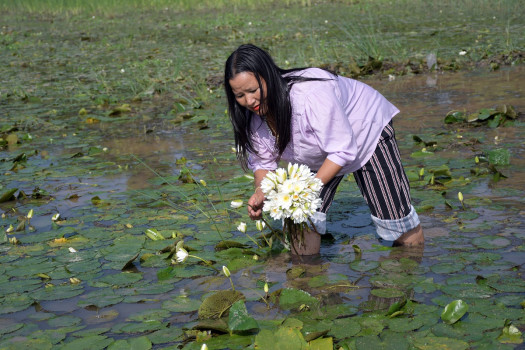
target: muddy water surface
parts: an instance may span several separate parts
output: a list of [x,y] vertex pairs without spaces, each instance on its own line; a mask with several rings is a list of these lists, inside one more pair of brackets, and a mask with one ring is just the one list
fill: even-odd
[[[249,312],[258,320],[281,318],[287,313],[274,308],[268,310],[256,302],[255,283],[259,280],[271,281],[274,290],[284,287],[300,288],[320,297],[327,304],[349,304],[366,311],[384,308],[397,298],[392,288],[423,304],[443,304],[458,297],[501,300],[510,308],[517,308],[525,290],[521,284],[515,289],[486,289],[469,292],[470,285],[461,284],[479,279],[496,280],[495,275],[520,279],[523,273],[525,228],[524,222],[525,164],[523,159],[525,128],[522,120],[511,126],[496,128],[443,125],[444,116],[451,110],[465,110],[471,113],[501,104],[513,105],[517,111],[525,112],[525,67],[514,67],[494,72],[437,73],[424,76],[397,77],[393,81],[372,79],[365,81],[380,91],[403,111],[394,119],[398,140],[407,171],[412,173],[447,165],[452,173],[442,188],[428,187],[429,177],[412,183],[414,205],[419,209],[426,236],[426,246],[414,249],[388,249],[389,243],[377,241],[368,210],[352,179],[343,182],[329,215],[328,236],[324,238],[320,257],[300,261],[284,253],[271,258],[263,264],[238,270],[233,276],[236,286],[247,295]],[[67,176],[51,175],[43,181],[56,200],[41,203],[39,213],[32,223],[37,231],[26,237],[50,230],[49,214],[59,212],[73,228],[71,244],[81,250],[96,254],[112,243],[99,237],[96,241],[75,243],[74,235],[95,237],[92,229],[125,232],[124,224],[138,217],[145,220],[132,233],[138,236],[148,225],[140,209],[155,204],[154,200],[163,187],[159,174],[176,183],[183,161],[198,177],[210,183],[223,181],[242,174],[231,155],[232,141],[222,99],[217,99],[216,109],[206,131],[192,125],[181,127],[163,121],[147,120],[118,125],[117,130],[111,126],[92,125],[90,131],[101,137],[107,162],[79,175]],[[90,282],[80,295],[62,300],[43,301],[25,309],[4,315],[1,321],[5,324],[22,321],[29,330],[54,328],[42,322],[42,312],[74,316],[79,328],[112,327],[113,339],[129,337],[117,325],[128,322],[130,316],[146,310],[162,309],[165,301],[183,294],[198,300],[211,290],[230,288],[227,280],[198,275],[194,278],[174,279],[167,292],[142,295],[131,284],[114,289],[126,300],[106,307],[80,307],[78,303],[89,293],[98,291],[104,285]],[[510,164],[497,167],[506,177],[496,183],[491,176],[474,177],[469,170],[476,166],[473,159],[497,148],[507,148],[511,154]],[[172,312],[162,320],[171,322],[171,327],[183,327],[196,320],[196,312]],[[423,146],[412,141],[414,135],[438,143],[433,155],[426,158],[414,156]],[[146,283],[155,284],[160,267],[144,267],[136,260],[135,267]],[[100,256],[101,268],[89,272],[94,281],[114,272],[115,267],[107,267],[109,258]],[[73,142],[71,146],[51,148],[47,151],[73,155],[79,147]],[[214,241],[210,241],[201,253],[212,259]],[[250,183],[240,182],[240,196],[249,195]],[[93,210],[94,196],[109,202]],[[466,209],[462,208],[457,198],[459,190],[465,195]],[[157,173],[128,157],[132,153]],[[157,244],[146,247],[152,254],[163,246]],[[141,191],[150,200],[137,200],[137,190]],[[233,227],[230,235],[246,241]],[[353,288],[336,283],[344,280],[353,282]],[[291,268],[304,270],[292,278]],[[31,175],[25,174],[18,179],[22,184]],[[116,208],[111,204],[119,201],[125,204]],[[323,275],[330,284],[318,282]],[[191,196],[205,202],[204,195]],[[4,205],[5,213],[13,209]],[[463,290],[453,288],[456,282]],[[107,171],[103,177],[97,171]],[[478,142],[462,142],[474,139]]]

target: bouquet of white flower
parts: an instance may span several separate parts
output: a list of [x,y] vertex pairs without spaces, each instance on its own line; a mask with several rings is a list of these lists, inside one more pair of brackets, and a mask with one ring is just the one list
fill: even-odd
[[283,232],[294,249],[293,242],[298,242],[304,245],[304,229],[311,229],[316,230],[310,219],[310,218],[322,204],[322,200],[319,196],[323,185],[320,179],[316,178],[314,173],[305,165],[289,164],[287,169],[281,168],[268,173],[262,181],[260,187],[266,198],[263,208],[263,212],[268,212],[271,217],[276,220],[284,220]]

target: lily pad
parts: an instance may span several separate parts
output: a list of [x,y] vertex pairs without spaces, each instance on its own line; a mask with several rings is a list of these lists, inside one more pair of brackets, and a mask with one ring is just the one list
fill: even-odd
[[373,289],[369,292],[373,295],[382,298],[399,298],[404,296],[406,294],[402,291],[397,289],[391,288],[382,288],[380,289]]
[[455,300],[448,304],[444,309],[441,315],[441,319],[448,324],[452,324],[456,322],[463,317],[468,310],[468,305],[464,301],[460,300]]
[[105,336],[98,335],[86,336],[88,337],[79,338],[67,343],[62,346],[62,349],[69,350],[88,349],[92,350],[104,349],[112,343],[114,340]]
[[453,273],[458,272],[464,269],[465,267],[466,266],[459,262],[453,263],[448,263],[444,262],[446,263],[439,263],[431,266],[431,270],[435,273],[442,274],[449,274]]
[[243,300],[239,300],[231,306],[229,313],[229,317],[228,326],[231,331],[246,331],[260,328],[254,318],[249,315]]
[[509,150],[504,148],[499,148],[501,149],[496,149],[488,152],[488,158],[490,163],[494,165],[506,165],[510,164],[510,154]]
[[413,344],[417,349],[424,350],[446,349],[449,350],[465,350],[470,348],[469,344],[461,340],[443,337],[439,337],[427,336],[428,337],[414,338]]
[[354,270],[359,272],[363,272],[370,271],[376,269],[379,265],[380,264],[376,261],[372,260],[358,260],[351,263],[350,264],[350,268]]
[[300,307],[303,304],[308,306],[311,308],[319,305],[319,300],[314,297],[307,292],[298,289],[290,288],[286,288],[281,291],[279,298],[279,305],[282,309],[287,310]]
[[305,349],[307,345],[306,341],[298,328],[280,327],[276,332],[268,329],[262,329],[255,338],[255,348],[260,349],[271,349],[290,350]]
[[40,289],[31,293],[31,297],[35,299],[40,301],[47,300],[55,300],[68,299],[79,295],[83,293],[84,291],[81,285],[69,284],[71,285],[62,285],[52,286]]
[[178,296],[174,298],[164,301],[162,305],[162,308],[172,312],[190,312],[195,311],[199,309],[201,304],[201,301],[194,299],[190,299],[192,298]]
[[105,276],[97,280],[90,283],[94,286],[99,287],[110,287],[108,286],[119,288],[130,286],[139,281],[143,278],[142,273],[131,273],[121,272],[123,273],[118,273]]
[[137,350],[147,350],[152,348],[152,344],[150,340],[145,336],[135,338],[127,339],[121,339],[117,340],[108,347],[108,350],[126,350],[130,349]]
[[412,319],[400,318],[395,318],[388,320],[388,325],[389,329],[395,332],[403,333],[416,330],[420,328],[424,325],[422,318],[416,317]]
[[498,236],[484,236],[480,237],[477,237],[472,240],[473,244],[480,248],[489,249],[498,249],[503,248],[511,244],[510,240],[504,237]]
[[353,319],[346,317],[348,318],[335,319],[331,328],[328,334],[333,337],[337,339],[342,339],[352,337],[359,333],[361,331],[361,327],[359,323]]
[[213,318],[220,318],[228,314],[228,311],[233,304],[238,301],[244,298],[243,294],[237,291],[229,290],[219,291],[206,298],[203,302],[199,308],[198,313],[200,319]]

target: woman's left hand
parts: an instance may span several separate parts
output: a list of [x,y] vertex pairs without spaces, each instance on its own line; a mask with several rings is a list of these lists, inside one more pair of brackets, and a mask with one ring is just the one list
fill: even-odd
[[248,202],[248,208],[247,206],[249,216],[252,220],[256,220],[261,219],[262,215],[262,210],[265,198],[265,197],[260,188],[258,188],[255,193],[251,196]]

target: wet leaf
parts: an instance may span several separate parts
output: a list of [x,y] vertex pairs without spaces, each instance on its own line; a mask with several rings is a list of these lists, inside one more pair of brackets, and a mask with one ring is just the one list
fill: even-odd
[[254,318],[249,315],[243,300],[239,300],[233,304],[230,309],[229,314],[228,326],[231,331],[246,331],[260,328]]
[[120,303],[125,298],[120,295],[116,295],[113,289],[105,289],[103,290],[99,290],[89,293],[82,295],[78,303],[78,307],[83,307],[85,308],[90,306],[94,306],[98,308],[102,308]]
[[162,308],[172,312],[189,312],[196,311],[201,307],[202,302],[198,300],[189,298],[187,297],[180,296],[167,300],[162,303]]
[[174,342],[178,340],[182,337],[183,331],[179,328],[174,327],[170,328],[161,329],[147,335],[148,338],[154,345]]
[[441,318],[445,323],[450,324],[456,323],[462,317],[463,317],[468,310],[468,305],[461,300],[455,300],[448,304],[444,309],[441,315]]
[[319,305],[319,300],[314,297],[307,292],[298,289],[290,288],[286,288],[281,291],[279,298],[279,305],[282,309],[287,310],[297,308],[304,304],[312,308]]
[[383,288],[379,289],[373,289],[369,292],[373,295],[382,298],[397,298],[405,296],[404,292],[401,291],[393,288]]
[[478,119],[481,120],[485,120],[489,118],[496,113],[496,110],[492,109],[483,108],[479,110],[478,115]]
[[0,203],[3,203],[14,199],[14,195],[18,190],[18,188],[11,188],[13,189],[8,189],[4,191],[0,194]]
[[465,267],[466,266],[461,263],[458,262],[454,263],[439,263],[431,266],[431,270],[436,273],[443,274],[448,274],[460,271],[464,269]]
[[491,164],[496,165],[509,165],[510,163],[510,152],[507,148],[502,148],[498,149],[492,150],[488,152],[488,159]]
[[444,349],[449,350],[465,350],[470,347],[468,343],[461,340],[443,337],[439,337],[427,336],[428,337],[414,338],[413,344],[417,349],[426,350]]
[[351,318],[343,318],[339,319],[334,319],[333,324],[328,333],[330,335],[337,339],[342,339],[354,336],[361,331],[361,327],[358,322]]
[[406,305],[407,301],[408,300],[404,299],[397,302],[396,302],[390,306],[386,314],[387,316],[391,316],[393,314],[397,312]]
[[517,327],[511,324],[504,327],[501,334],[498,338],[498,341],[502,343],[511,344],[519,344],[523,343],[522,333],[520,331]]
[[200,319],[213,318],[219,318],[228,314],[228,311],[233,304],[239,300],[244,299],[244,295],[238,291],[228,290],[217,292],[208,297],[204,300],[199,308],[198,313]]
[[393,318],[388,321],[388,325],[389,329],[395,332],[401,333],[405,333],[410,331],[414,331],[422,327],[425,324],[421,318],[416,317],[412,319],[400,318]]
[[489,249],[496,249],[503,248],[511,244],[510,240],[504,237],[498,236],[484,236],[480,237],[477,237],[472,240],[473,244],[480,248]]
[[160,240],[164,240],[165,238],[157,229],[153,228],[150,228],[146,229],[145,233],[151,240],[155,241]]
[[276,332],[267,329],[263,329],[256,335],[254,345],[255,349],[270,349],[291,350],[306,349],[307,344],[299,329],[284,327],[280,327]]
[[445,123],[448,124],[462,122],[464,122],[466,119],[465,113],[460,111],[450,111],[452,112],[448,112],[444,120]]
[[350,268],[354,270],[359,272],[363,272],[370,271],[376,269],[379,265],[380,264],[376,261],[370,260],[357,260],[359,261],[355,261],[350,264]]
[[129,339],[121,339],[117,340],[113,343],[106,349],[111,350],[127,350],[131,349],[136,350],[146,350],[152,348],[152,344],[150,340],[145,336]]
[[62,348],[66,350],[91,349],[95,350],[98,349],[103,349],[110,345],[113,341],[113,339],[104,336],[98,335],[93,335],[74,340],[65,344]]

